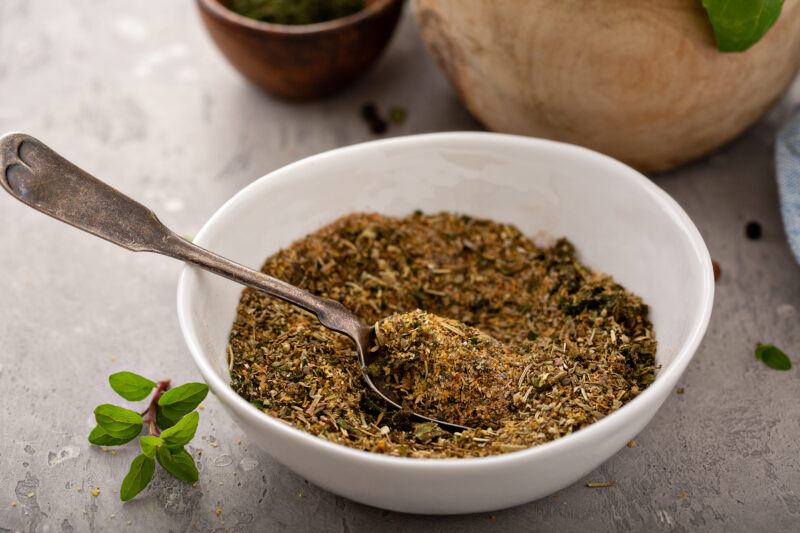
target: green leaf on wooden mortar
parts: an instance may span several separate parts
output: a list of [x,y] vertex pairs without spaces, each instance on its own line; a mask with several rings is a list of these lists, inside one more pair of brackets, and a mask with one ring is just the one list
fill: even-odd
[[724,52],[738,52],[745,51],[761,39],[777,20],[781,12],[783,0],[702,0],[702,4],[708,14],[716,39],[718,49]]

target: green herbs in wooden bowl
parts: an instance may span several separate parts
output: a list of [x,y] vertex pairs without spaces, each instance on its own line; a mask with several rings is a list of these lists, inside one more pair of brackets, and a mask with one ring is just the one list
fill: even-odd
[[212,39],[232,65],[251,81],[273,95],[292,100],[307,100],[329,95],[343,88],[359,77],[379,58],[395,29],[402,10],[403,0],[197,0],[202,19]]
[[228,7],[234,12],[253,19],[274,24],[299,25],[319,23],[351,15],[363,9],[365,5],[365,0],[230,0]]

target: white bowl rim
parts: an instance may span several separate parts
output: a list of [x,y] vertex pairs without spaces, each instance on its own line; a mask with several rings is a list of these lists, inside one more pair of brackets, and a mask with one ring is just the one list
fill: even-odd
[[200,229],[193,241],[202,247],[209,228],[221,217],[258,189],[278,180],[290,179],[296,169],[306,166],[324,165],[326,160],[346,154],[389,146],[423,144],[431,142],[472,141],[515,143],[550,147],[571,152],[568,156],[589,157],[618,169],[619,175],[631,181],[634,186],[641,187],[656,201],[688,237],[693,250],[705,272],[701,298],[701,316],[672,362],[645,390],[632,400],[602,419],[563,437],[518,451],[479,457],[447,458],[421,458],[389,456],[333,443],[301,430],[281,420],[266,414],[241,397],[216,373],[190,328],[189,289],[189,272],[202,270],[186,263],[179,276],[177,294],[178,317],[181,330],[194,361],[211,390],[241,416],[249,418],[253,423],[269,426],[272,431],[284,433],[286,437],[300,439],[313,448],[343,456],[356,461],[370,461],[387,466],[401,466],[406,469],[434,469],[438,471],[481,468],[515,462],[557,452],[558,448],[590,441],[605,427],[621,419],[652,397],[654,402],[665,387],[672,387],[673,377],[675,382],[691,360],[707,329],[713,305],[714,289],[713,272],[710,255],[699,231],[686,213],[672,197],[641,173],[614,158],[581,146],[545,139],[509,134],[464,131],[419,134],[369,141],[330,150],[304,158],[275,170],[245,186],[221,206]]

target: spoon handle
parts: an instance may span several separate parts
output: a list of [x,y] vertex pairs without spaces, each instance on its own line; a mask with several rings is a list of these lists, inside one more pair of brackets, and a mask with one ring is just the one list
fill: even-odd
[[33,137],[19,133],[11,133],[0,138],[0,185],[10,194],[27,205],[52,217],[130,250],[154,252],[187,262],[245,285],[262,291],[312,313],[327,327],[350,336],[363,327],[359,319],[338,302],[317,296],[292,285],[241,265],[186,241],[163,225],[152,211],[79,168]]

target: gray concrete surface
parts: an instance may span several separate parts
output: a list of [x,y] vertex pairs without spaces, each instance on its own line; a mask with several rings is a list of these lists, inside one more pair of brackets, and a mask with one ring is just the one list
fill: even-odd
[[[686,392],[672,397],[638,439],[638,447],[624,449],[581,482],[543,500],[492,514],[450,517],[400,515],[359,505],[318,489],[275,462],[242,435],[212,398],[207,401],[195,447],[203,449],[200,482],[193,488],[160,475],[144,495],[123,506],[118,499],[118,487],[134,451],[132,445],[113,456],[86,444],[93,406],[115,398],[104,382],[109,373],[123,369],[181,381],[198,378],[179,331],[175,311],[175,286],[180,264],[159,257],[130,253],[55,222],[4,196],[0,201],[0,531],[256,531],[401,531],[639,530],[796,531],[800,522],[800,268],[791,258],[780,224],[772,161],[773,131],[800,96],[797,86],[789,97],[744,136],[701,162],[655,178],[692,215],[722,271],[709,333],[681,382]],[[329,100],[301,106],[274,101],[247,84],[220,57],[201,28],[192,2],[125,2],[1,0],[0,5],[0,130],[30,131],[123,191],[151,205],[168,225],[191,235],[222,202],[256,177],[306,155],[372,138],[358,116],[364,101],[408,107],[408,121],[390,135],[477,128],[424,53],[412,20],[407,16],[382,63],[355,87]],[[783,374],[754,361],[753,346],[758,341],[774,342],[794,357],[796,368]],[[756,242],[744,239],[742,227],[749,218],[763,222],[764,238]],[[612,488],[586,489],[585,481],[616,479]]]

